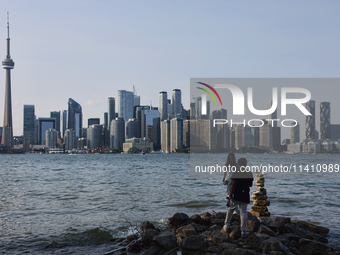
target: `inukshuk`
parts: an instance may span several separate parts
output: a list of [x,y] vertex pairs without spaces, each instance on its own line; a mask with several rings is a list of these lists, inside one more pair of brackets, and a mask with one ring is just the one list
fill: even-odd
[[252,199],[253,201],[252,211],[250,211],[251,215],[259,217],[260,216],[270,216],[270,212],[268,210],[267,206],[269,206],[271,202],[267,200],[267,193],[265,188],[264,187],[265,180],[261,170],[261,168],[257,170],[255,178],[256,179],[255,184],[256,182],[256,191],[253,191]]

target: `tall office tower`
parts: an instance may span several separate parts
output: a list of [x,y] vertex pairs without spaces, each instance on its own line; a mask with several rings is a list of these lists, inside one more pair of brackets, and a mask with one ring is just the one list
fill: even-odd
[[108,128],[108,112],[104,112],[104,127],[103,127],[106,131]]
[[332,124],[330,125],[331,129],[331,139],[334,140],[340,140],[340,124]]
[[[292,144],[301,142],[300,141],[300,126],[298,122],[297,125],[295,127],[291,127],[290,130],[290,143]],[[294,125],[295,123],[296,122],[292,122],[291,125]]]
[[110,145],[110,134],[108,118],[108,112],[104,112],[104,125],[103,129],[105,130],[103,130],[104,136],[104,145],[105,147],[109,147]]
[[94,125],[90,125],[87,131],[87,145],[88,149],[97,148],[102,146],[102,125],[98,124],[92,124]]
[[2,137],[3,127],[0,127],[0,145],[1,143]]
[[47,130],[51,129],[55,129],[56,125],[56,121],[55,118],[38,118],[38,144],[41,145],[45,145],[45,134]]
[[76,143],[77,139],[76,138],[76,134],[74,130],[67,129],[65,132],[64,138],[65,150],[71,150],[75,148],[76,148],[77,144]]
[[153,119],[153,140],[152,138],[154,150],[159,150],[161,145],[161,136],[160,121],[160,117]]
[[67,128],[75,130],[77,138],[82,137],[82,107],[75,101],[71,98],[69,98],[68,105],[68,123]]
[[89,118],[88,121],[88,127],[90,127],[92,125],[98,124],[99,126],[100,122],[100,119],[98,118]]
[[195,102],[191,102],[190,105],[190,119],[195,119],[196,107]]
[[190,120],[187,120],[183,121],[183,144],[185,148],[190,148]]
[[320,105],[320,139],[329,139],[331,138],[330,123],[331,123],[330,118],[330,102],[321,102]]
[[167,92],[163,91],[159,93],[159,104],[158,108],[159,114],[161,119],[159,120],[163,121],[163,120],[167,119],[167,113],[168,115],[167,106]]
[[29,137],[29,144],[34,145],[35,143],[35,106],[33,105],[24,105],[24,112],[23,129],[23,133],[24,137],[25,135]]
[[60,111],[53,111],[51,112],[50,113],[50,118],[55,118],[56,120],[56,131],[60,132],[60,118],[61,120],[60,115]]
[[63,138],[65,133],[65,132],[67,128],[67,110],[63,110],[65,111],[62,111],[62,130],[61,134]]
[[125,139],[134,138],[138,137],[137,136],[137,120],[135,119],[129,119],[125,124]]
[[179,89],[174,89],[172,93],[172,116],[177,117],[182,117],[182,111],[181,94],[181,90]]
[[123,118],[119,117],[118,117],[114,120],[112,120],[110,127],[110,146],[113,150],[114,149],[118,150],[123,148],[123,144],[125,140],[124,132],[125,130],[125,123]]
[[167,120],[161,121],[161,149],[165,151],[166,152],[170,152],[170,120],[169,120],[165,119]]
[[172,111],[172,107],[171,100],[169,99],[167,100],[168,104],[167,107],[168,117],[166,118],[171,119],[173,118]]
[[[268,115],[267,118],[269,119],[276,120],[277,118],[277,108],[273,113]],[[277,121],[270,121],[269,125],[270,124],[272,124],[272,127],[277,127]],[[272,101],[269,101],[267,104],[267,109],[270,109],[272,106]]]
[[272,132],[272,124],[267,122],[268,121],[264,121],[265,123],[263,126],[259,127],[259,146],[265,147],[270,149],[273,147],[273,143],[272,138],[273,137]]
[[227,119],[227,110],[222,108],[223,109],[213,111],[210,115],[210,117],[212,120],[217,119]]
[[146,136],[144,136],[150,140],[150,142],[153,142],[153,126],[151,125],[146,125]]
[[202,115],[202,98],[200,97],[196,97],[195,100],[195,113],[194,115],[196,120],[201,119]]
[[58,148],[57,147],[57,131],[54,129],[48,129],[50,130],[46,130],[45,135],[45,144],[48,149]]
[[[275,126],[277,127],[272,127],[272,142],[273,150],[279,152],[281,152],[282,151],[281,146],[281,127],[279,127]],[[270,124],[271,126],[271,123]]]
[[4,118],[3,124],[2,139],[1,144],[6,145],[7,147],[7,151],[10,151],[13,147],[13,136],[12,115],[11,92],[11,79],[10,70],[14,68],[14,63],[10,55],[10,49],[9,26],[9,17],[7,12],[7,39],[6,37],[7,45],[7,53],[6,57],[2,63],[2,67],[6,70],[5,95]]
[[[135,87],[133,84],[133,106],[139,106],[140,104],[140,96],[137,96],[135,89]],[[135,116],[134,117],[135,119]]]
[[176,152],[177,149],[182,149],[183,147],[183,120],[180,118],[172,118],[170,122],[170,152]]
[[124,90],[118,90],[118,117],[120,117],[124,119],[124,121],[128,121],[128,120],[133,118],[133,103],[134,97],[133,92],[128,91]]
[[109,97],[108,100],[108,124],[107,128],[109,131],[110,127],[111,121],[115,119],[116,118],[115,113],[115,98],[113,97]]
[[305,105],[306,109],[313,115],[306,116],[305,125],[306,139],[316,139],[315,132],[315,101],[313,100],[309,100]]

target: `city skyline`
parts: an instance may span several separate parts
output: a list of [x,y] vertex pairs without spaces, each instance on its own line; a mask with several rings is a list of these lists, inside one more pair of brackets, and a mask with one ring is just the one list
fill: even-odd
[[[159,92],[165,90],[169,96],[174,88],[181,89],[184,109],[189,109],[189,78],[194,77],[337,77],[340,63],[338,44],[340,40],[336,30],[340,22],[337,12],[340,3],[320,3],[316,2],[292,3],[289,7],[276,3],[261,2],[257,3],[217,3],[213,5],[204,2],[170,3],[160,3],[149,1],[144,3],[126,2],[122,3],[105,1],[99,3],[67,2],[49,3],[41,1],[17,4],[6,0],[3,5],[4,11],[0,13],[0,30],[5,35],[6,10],[10,11],[11,19],[11,55],[16,61],[16,67],[12,74],[12,92],[13,126],[14,135],[21,135],[23,123],[23,104],[35,105],[37,116],[48,117],[51,111],[62,111],[67,109],[67,99],[72,98],[83,106],[84,118],[100,118],[103,123],[102,113],[107,111],[107,97],[118,97],[117,91],[121,89],[132,91],[134,85],[143,105],[157,105]],[[0,72],[0,91],[4,91],[5,72]],[[0,39],[0,52],[5,52],[5,36]],[[0,106],[0,120],[4,117],[3,102]],[[261,18],[253,10],[261,11]]]

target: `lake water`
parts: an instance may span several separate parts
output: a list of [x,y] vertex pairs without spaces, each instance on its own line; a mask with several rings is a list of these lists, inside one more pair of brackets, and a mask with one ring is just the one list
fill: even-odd
[[[131,233],[136,225],[147,220],[161,225],[176,212],[183,212],[190,215],[207,211],[225,211],[225,187],[221,182],[221,178],[190,178],[190,156],[186,154],[123,155],[119,154],[57,155],[42,155],[24,154],[22,155],[0,155],[0,253],[11,254],[20,254],[26,252],[33,254],[100,254],[117,248],[116,243],[109,241],[113,238],[126,236]],[[308,221],[330,228],[329,241],[340,245],[340,209],[339,178],[322,178],[326,175],[305,175],[301,174],[291,178],[278,178],[268,175],[265,185],[271,204],[269,210],[273,216],[288,216],[292,218]],[[291,155],[271,154],[267,155],[255,154],[236,154],[237,158],[244,156],[251,162],[271,163],[280,162],[306,164],[325,162],[340,162],[338,155]],[[226,155],[219,154],[216,158],[220,165],[225,162]]]

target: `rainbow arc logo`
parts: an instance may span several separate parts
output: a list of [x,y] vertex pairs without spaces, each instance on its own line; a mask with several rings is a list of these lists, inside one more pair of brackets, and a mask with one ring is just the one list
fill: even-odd
[[[211,86],[207,84],[201,82],[197,82],[197,83],[205,86],[211,90],[217,97],[222,107],[222,102],[220,97],[216,90]],[[215,98],[212,93],[208,90],[204,88],[198,87],[195,88],[202,90],[208,94],[213,100],[216,106],[217,106],[217,104]]]

